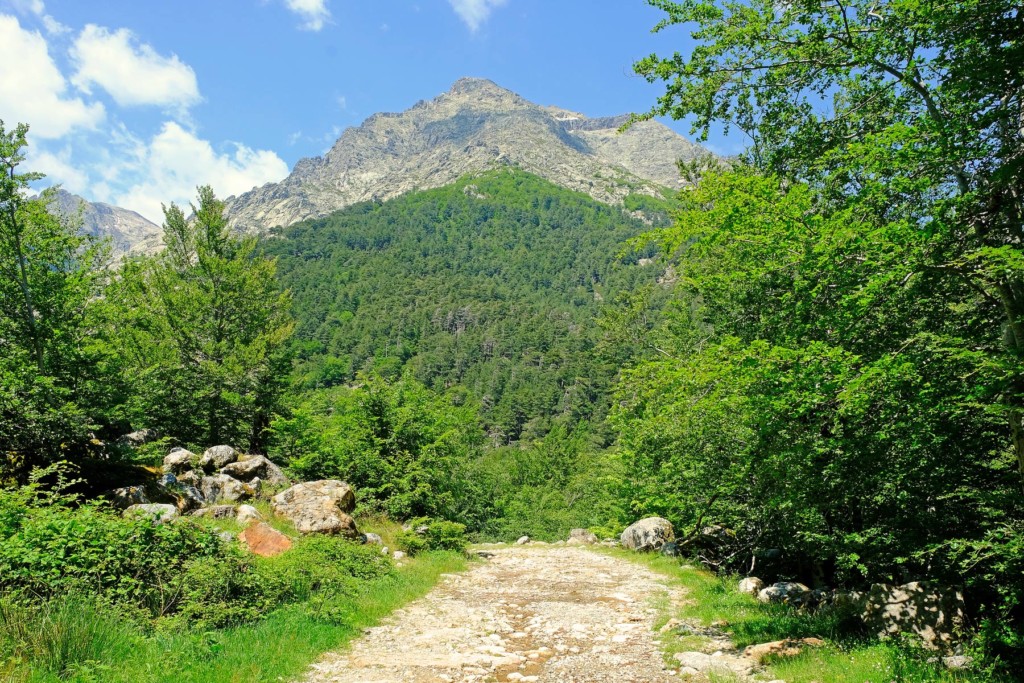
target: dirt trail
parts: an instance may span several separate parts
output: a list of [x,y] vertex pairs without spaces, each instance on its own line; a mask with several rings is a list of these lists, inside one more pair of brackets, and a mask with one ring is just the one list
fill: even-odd
[[670,595],[663,578],[638,565],[573,547],[534,545],[495,549],[491,559],[465,573],[447,576],[430,594],[398,611],[383,625],[369,630],[346,651],[329,654],[312,667],[304,680],[308,683],[395,683],[495,681],[585,682],[589,683],[679,681],[665,669],[652,627],[656,614],[652,602]]

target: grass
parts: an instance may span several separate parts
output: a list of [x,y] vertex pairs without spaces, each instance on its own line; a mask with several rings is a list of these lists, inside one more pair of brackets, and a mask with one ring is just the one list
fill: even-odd
[[[318,620],[301,604],[278,608],[258,623],[202,633],[179,630],[144,634],[137,625],[90,606],[87,600],[56,601],[33,616],[8,610],[6,623],[0,609],[0,683],[95,683],[249,683],[292,680],[300,675],[324,652],[340,648],[404,604],[427,593],[444,574],[460,571],[469,565],[466,556],[447,552],[427,552],[407,561],[391,575],[363,582],[356,593],[341,604],[342,619]],[[364,520],[361,526],[390,540],[401,527],[385,520]],[[4,624],[18,629],[18,633],[5,633]],[[25,638],[38,630],[44,635]],[[21,643],[17,651],[10,645],[15,642]]]
[[798,656],[768,663],[765,680],[781,679],[789,683],[963,683],[970,681],[997,681],[980,673],[946,671],[927,661],[928,653],[879,642],[862,633],[849,616],[823,610],[813,613],[799,611],[783,605],[764,605],[737,590],[738,577],[722,577],[672,558],[654,554],[640,554],[619,549],[599,549],[605,553],[643,565],[670,578],[675,586],[685,589],[686,598],[674,606],[664,597],[656,606],[660,615],[655,625],[658,629],[672,617],[697,626],[694,633],[669,632],[661,635],[666,660],[671,662],[675,652],[700,651],[711,642],[711,638],[701,633],[702,628],[719,627],[741,649],[748,645],[789,638],[818,637],[828,642],[825,647],[807,649]]

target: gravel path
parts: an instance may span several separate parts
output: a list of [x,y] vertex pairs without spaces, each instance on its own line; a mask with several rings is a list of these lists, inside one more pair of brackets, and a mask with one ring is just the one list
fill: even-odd
[[494,549],[492,558],[465,573],[447,576],[432,592],[395,613],[385,624],[369,630],[346,651],[329,654],[312,667],[304,680],[309,683],[387,683],[523,681],[608,683],[674,681],[680,680],[665,669],[652,627],[655,616],[652,601],[670,593],[661,577],[640,566],[579,548],[539,545]]

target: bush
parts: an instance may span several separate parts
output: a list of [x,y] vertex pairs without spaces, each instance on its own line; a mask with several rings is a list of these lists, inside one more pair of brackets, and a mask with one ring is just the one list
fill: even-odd
[[102,595],[113,604],[145,608],[154,616],[166,614],[176,601],[187,565],[192,561],[215,557],[224,552],[224,546],[214,533],[187,519],[175,524],[156,525],[142,517],[124,518],[100,502],[90,502],[76,506],[74,497],[60,493],[59,489],[68,482],[58,483],[58,492],[45,492],[37,483],[11,490],[0,490],[0,592],[16,592],[46,598],[77,591]]
[[464,552],[467,545],[466,528],[463,524],[441,520],[432,520],[428,518],[417,518],[409,521],[409,530],[398,535],[397,542],[400,548],[412,556],[424,551],[437,550],[444,550],[458,552]]

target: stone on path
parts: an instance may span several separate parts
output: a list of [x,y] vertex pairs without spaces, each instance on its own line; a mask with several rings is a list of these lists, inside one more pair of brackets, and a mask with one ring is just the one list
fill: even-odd
[[663,578],[641,566],[579,548],[549,545],[533,545],[488,549],[492,558],[465,573],[447,576],[432,592],[395,613],[384,624],[368,630],[345,651],[327,655],[310,668],[305,683],[396,683],[517,681],[521,682],[660,683],[679,680],[674,671],[665,668],[653,628],[656,612],[651,602],[669,592]]

